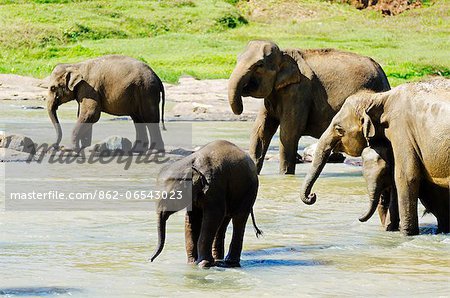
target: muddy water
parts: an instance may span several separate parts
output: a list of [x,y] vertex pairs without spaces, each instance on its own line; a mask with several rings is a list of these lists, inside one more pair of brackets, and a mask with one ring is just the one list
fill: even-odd
[[[367,206],[366,192],[360,168],[343,164],[327,165],[315,188],[319,198],[314,206],[307,206],[299,201],[298,190],[309,165],[299,165],[295,176],[284,177],[277,175],[278,161],[267,161],[264,166],[255,212],[258,224],[264,232],[264,237],[256,239],[252,227],[248,225],[241,264],[243,268],[202,270],[185,264],[183,211],[171,217],[168,224],[168,235],[164,252],[152,263],[147,261],[156,244],[155,214],[149,211],[135,212],[120,211],[112,212],[87,211],[41,212],[0,212],[0,295],[27,297],[45,296],[76,297],[206,296],[238,294],[248,296],[342,296],[376,296],[380,295],[401,296],[447,296],[450,291],[450,235],[434,235],[436,228],[435,219],[429,215],[421,218],[421,236],[404,237],[397,233],[383,232],[375,215],[368,223],[360,223],[357,219]],[[215,139],[228,139],[247,149],[250,123],[193,123],[194,132],[193,145],[200,145]],[[19,107],[25,103],[2,102],[4,122],[14,122],[21,119],[47,121],[45,110],[24,110]],[[143,180],[139,174],[132,177],[121,177],[121,183],[139,184]],[[61,117],[72,117],[76,107],[70,106],[61,110]],[[271,145],[269,154],[277,154],[277,141]],[[307,138],[301,142],[301,147],[313,141]],[[4,164],[0,164],[0,175],[5,175]],[[0,200],[4,201],[4,185],[0,194]],[[146,174],[145,165],[136,170]]]

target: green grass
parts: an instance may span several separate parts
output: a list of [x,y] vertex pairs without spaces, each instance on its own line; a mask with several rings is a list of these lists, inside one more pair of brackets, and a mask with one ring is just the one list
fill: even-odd
[[[113,53],[129,55],[147,62],[164,81],[176,82],[181,75],[188,74],[200,79],[211,78],[227,78],[233,69],[237,55],[250,39],[271,39],[283,47],[311,48],[320,47],[334,47],[370,56],[382,64],[392,85],[422,78],[429,75],[439,75],[450,77],[450,21],[450,0],[444,0],[428,3],[427,7],[409,11],[394,17],[385,17],[373,11],[359,11],[348,5],[316,0],[266,0],[239,1],[233,0],[203,0],[125,1],[121,0],[101,1],[52,0],[12,1],[0,0],[0,72],[45,77],[57,63],[82,61],[87,58]],[[251,14],[260,3],[264,3],[261,16]]]

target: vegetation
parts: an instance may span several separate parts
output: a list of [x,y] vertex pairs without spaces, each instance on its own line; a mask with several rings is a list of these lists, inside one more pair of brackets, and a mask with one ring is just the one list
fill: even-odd
[[412,80],[417,80],[429,75],[438,75],[450,77],[449,55],[450,43],[450,2],[446,0],[431,2],[425,7],[408,11],[393,17],[385,17],[374,11],[358,10],[349,5],[318,0],[251,0],[247,1],[229,0],[158,0],[137,1],[113,0],[109,1],[55,0],[0,0],[0,72],[46,77],[57,63],[82,61],[87,58],[112,53],[124,54],[146,61],[165,81],[176,82],[181,75],[188,74],[200,79],[228,77],[234,67],[237,55],[250,39],[271,39],[283,47],[334,47],[371,56],[382,65],[393,85]]

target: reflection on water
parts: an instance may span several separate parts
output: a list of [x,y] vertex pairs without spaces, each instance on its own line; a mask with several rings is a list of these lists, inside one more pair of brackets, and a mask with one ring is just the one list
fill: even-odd
[[[300,202],[298,191],[309,164],[298,165],[296,176],[278,176],[278,161],[265,162],[260,181],[260,191],[254,208],[257,223],[264,232],[264,237],[257,239],[249,223],[246,233],[241,268],[228,269],[216,268],[205,270],[185,264],[183,211],[169,218],[165,250],[154,263],[147,261],[157,242],[155,213],[149,211],[83,212],[0,212],[0,295],[8,297],[34,297],[39,296],[84,297],[193,296],[228,295],[237,294],[251,296],[290,296],[294,295],[361,296],[387,295],[396,296],[447,296],[450,291],[450,235],[435,235],[436,227],[434,217],[427,215],[421,218],[421,236],[405,237],[397,233],[382,232],[376,214],[368,223],[360,223],[357,218],[368,208],[368,200],[360,168],[341,164],[328,164],[314,189],[318,197],[316,205],[308,206]],[[219,138],[228,139],[247,149],[251,123],[194,123],[194,145],[200,145]],[[142,164],[141,174],[131,177],[118,177],[120,182],[115,182],[110,173],[105,183],[141,183],[141,176],[149,172]],[[301,145],[309,144],[312,139],[305,138]],[[271,148],[277,150],[278,142],[272,142]],[[37,115],[46,111],[32,110]],[[229,229],[227,236],[228,244],[231,233]],[[0,196],[4,201],[4,192]]]

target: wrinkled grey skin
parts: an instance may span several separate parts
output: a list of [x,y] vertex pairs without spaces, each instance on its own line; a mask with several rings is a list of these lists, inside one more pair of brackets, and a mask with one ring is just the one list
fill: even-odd
[[399,223],[398,206],[394,178],[393,168],[391,165],[393,162],[392,151],[387,143],[385,146],[378,146],[374,148],[370,147],[365,148],[362,152],[361,155],[363,163],[362,170],[363,176],[366,182],[370,201],[369,208],[367,212],[358,219],[362,222],[364,222],[371,218],[371,217],[377,209],[382,224],[386,231],[397,231],[399,228]]
[[[220,140],[208,144],[196,152],[162,169],[158,179],[164,190],[171,191],[183,191],[183,200],[160,200],[157,209],[159,242],[151,260],[152,261],[160,254],[164,246],[166,231],[166,222],[170,215],[184,208],[188,208],[185,223],[185,238],[188,263],[195,263],[202,267],[209,267],[215,265],[226,267],[239,267],[245,228],[249,214],[251,214],[254,227],[258,235],[262,233],[255,225],[252,208],[256,198],[258,189],[258,178],[255,164],[249,156],[235,145],[227,141]],[[233,234],[228,254],[224,260],[224,242],[226,230],[230,220],[233,224]]]
[[[378,146],[374,148],[368,147],[363,150],[361,156],[363,160],[363,175],[367,183],[370,201],[369,211],[358,219],[364,223],[372,216],[377,208],[381,222],[386,231],[398,231],[400,219],[399,214],[397,196],[394,179],[392,149],[388,146]],[[431,213],[436,217],[438,225],[437,233],[449,233],[448,213],[449,207],[449,200],[436,201],[434,197],[445,197],[447,190],[423,180],[420,185],[419,198],[422,204],[426,208],[425,213]]]
[[[165,97],[162,82],[149,66],[138,60],[129,57],[117,55],[109,55],[74,64],[60,64],[55,67],[50,77],[47,101],[47,107],[50,118],[57,132],[57,140],[54,146],[59,147],[62,136],[61,127],[57,115],[57,110],[60,105],[75,99],[78,104],[78,119],[72,135],[71,142],[74,149],[91,145],[92,133],[92,124],[98,121],[102,112],[118,116],[131,116],[136,127],[136,142],[134,147],[137,151],[147,149],[149,140],[147,133],[148,129],[152,143],[152,147],[161,151],[165,149],[158,124],[160,120],[159,103],[162,98],[161,119],[163,124],[164,107]],[[139,123],[157,123],[153,125],[145,125]]]
[[427,208],[437,216],[441,232],[449,232],[449,211],[450,159],[448,153],[450,146],[450,80],[440,80],[402,85],[390,91],[381,93],[361,92],[349,97],[320,139],[318,145],[311,168],[306,177],[301,190],[301,199],[307,204],[313,204],[316,200],[315,194],[311,194],[312,187],[324,166],[327,158],[333,149],[354,156],[360,156],[363,150],[369,143],[380,141],[390,143],[392,148],[394,163],[394,179],[397,193],[401,232],[407,235],[415,235],[419,233],[417,206],[418,199],[422,185],[434,195],[426,199]]
[[233,112],[240,115],[243,110],[242,96],[250,96],[258,98],[264,98],[264,102],[255,121],[251,135],[249,151],[251,156],[256,162],[258,173],[261,171],[265,155],[271,140],[278,128],[280,129],[280,174],[294,174],[297,157],[297,150],[300,137],[306,135],[318,138],[325,130],[348,96],[365,89],[377,92],[389,90],[390,87],[385,74],[379,64],[370,58],[347,52],[340,51],[333,49],[280,49],[274,42],[264,41],[250,41],[244,51],[238,58],[237,64],[230,77],[228,85],[228,99]]

